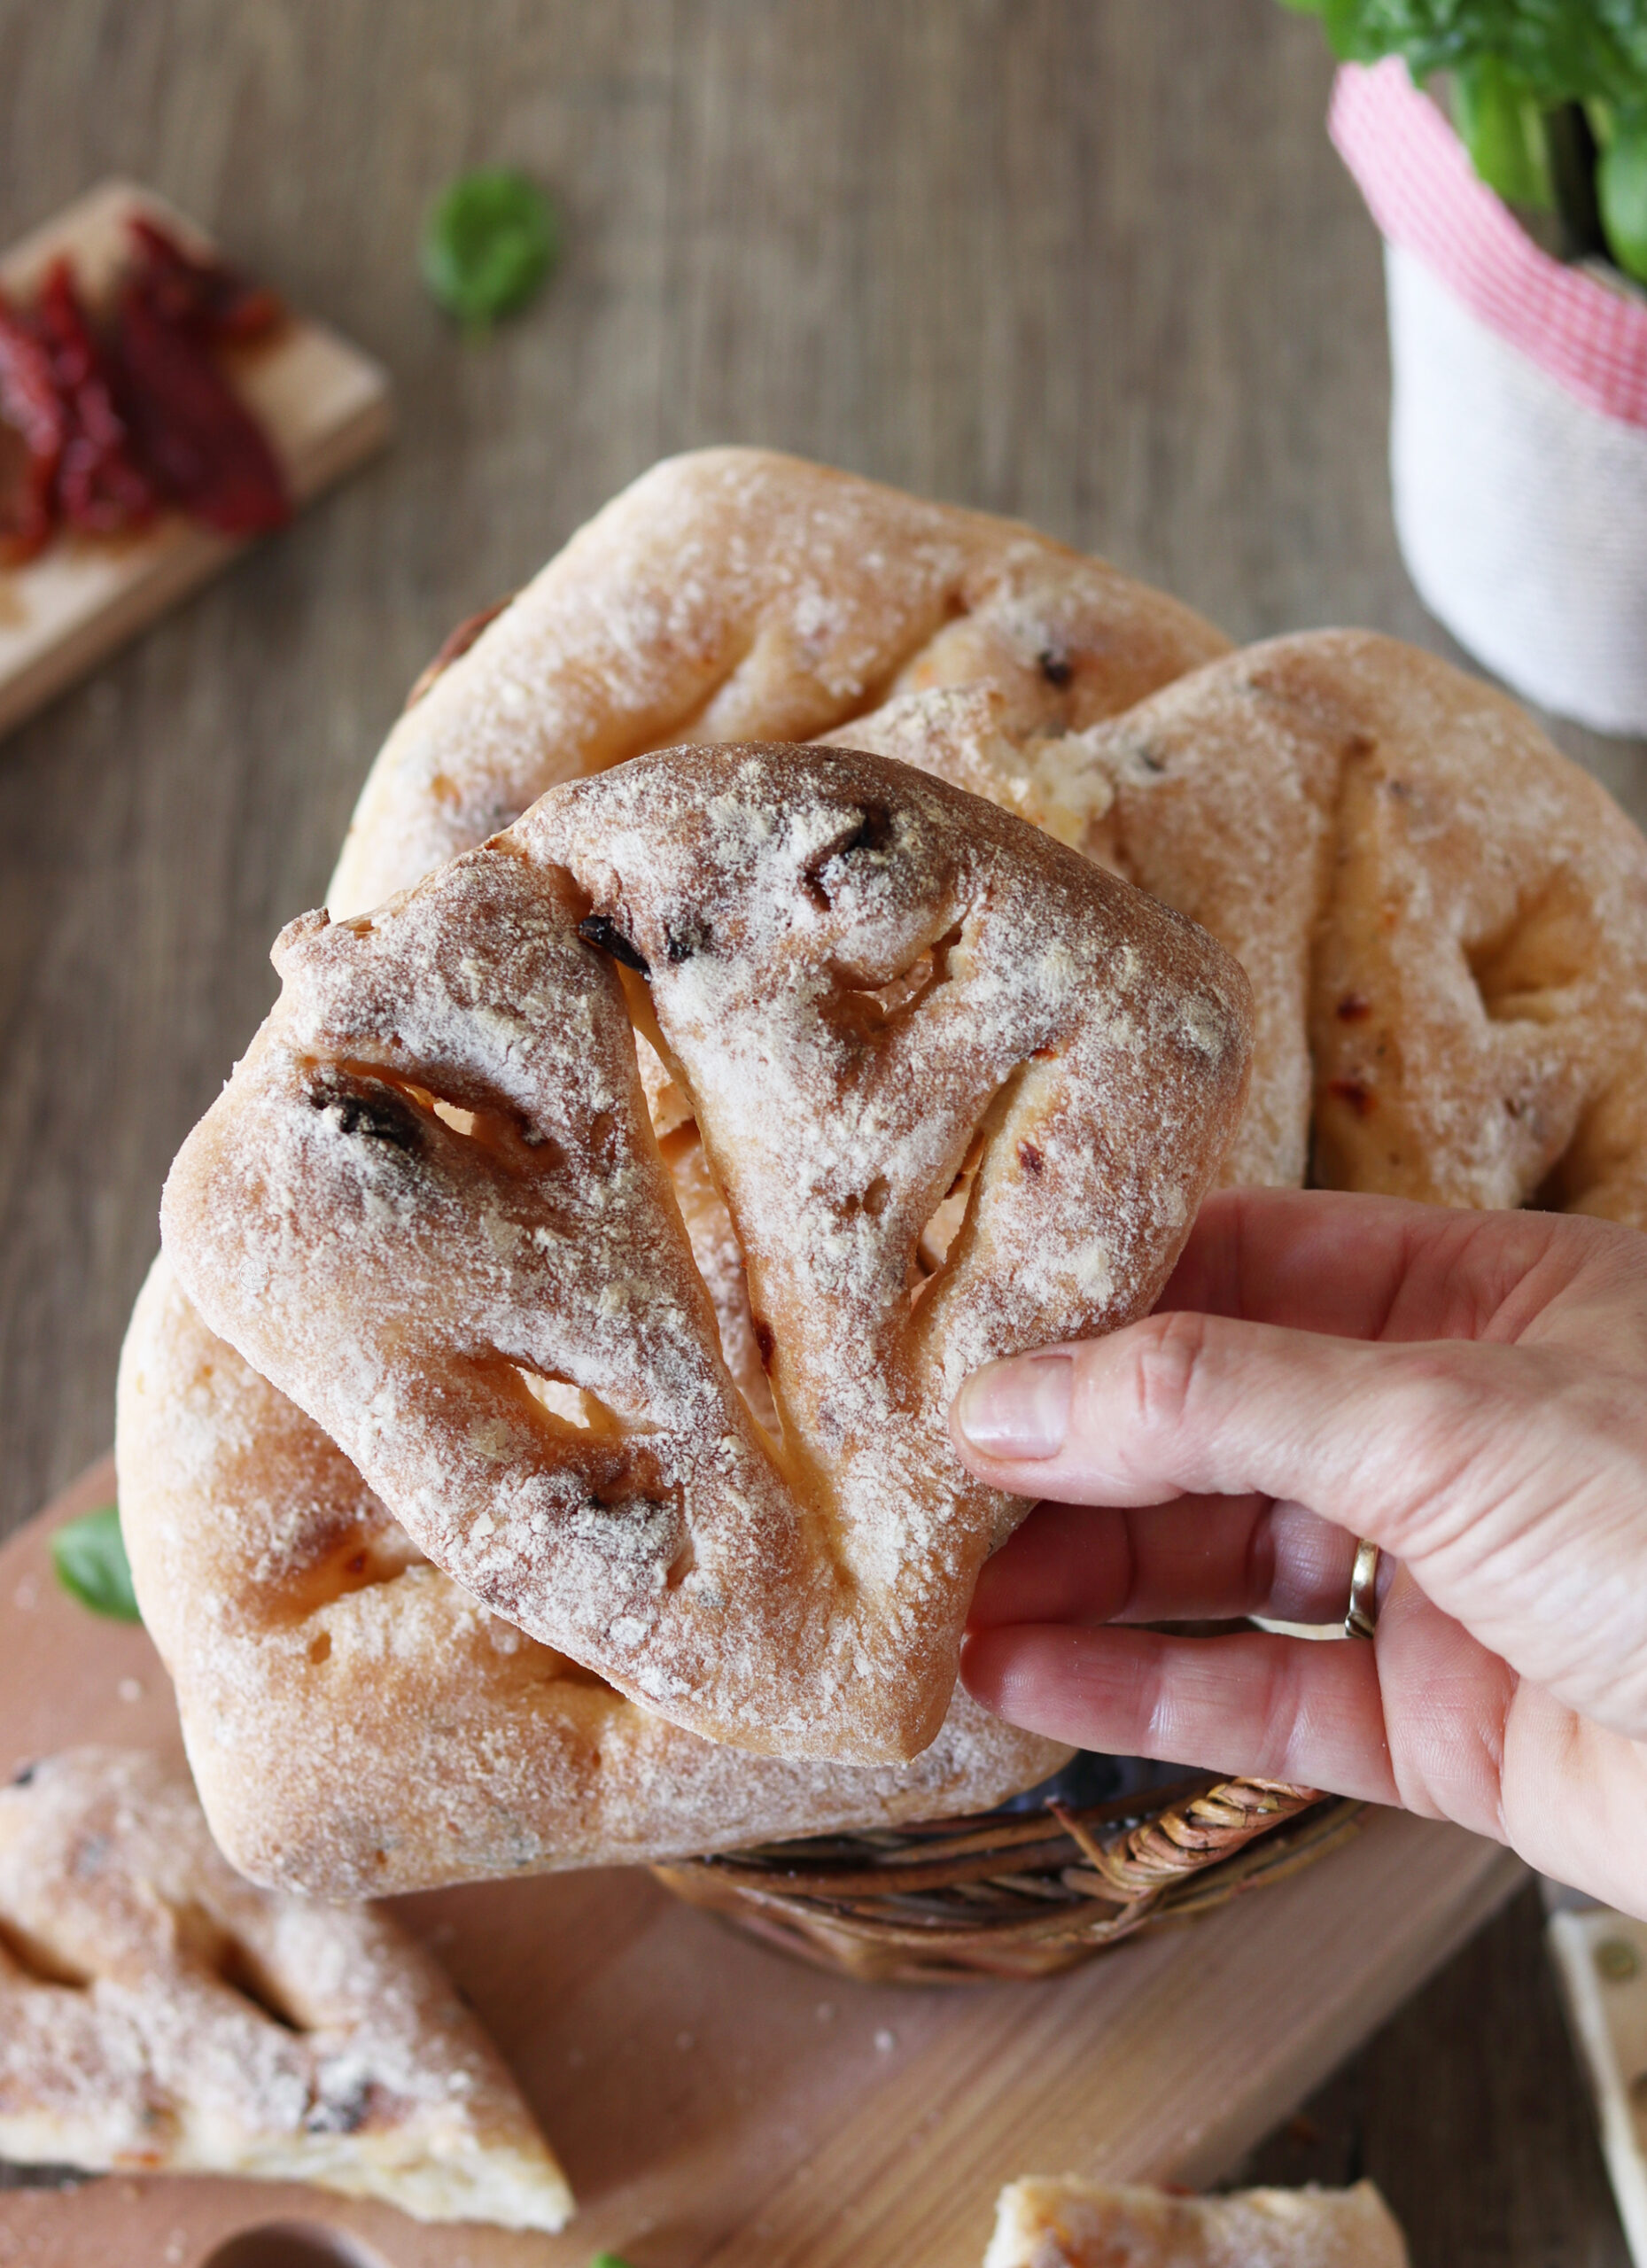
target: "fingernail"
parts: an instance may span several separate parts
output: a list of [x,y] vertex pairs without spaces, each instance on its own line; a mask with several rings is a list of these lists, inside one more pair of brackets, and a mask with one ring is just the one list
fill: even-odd
[[1000,1361],[984,1366],[967,1380],[955,1402],[955,1419],[959,1431],[971,1446],[996,1458],[1050,1459],[1062,1448],[1067,1432],[1073,1375],[1070,1357],[1059,1355]]

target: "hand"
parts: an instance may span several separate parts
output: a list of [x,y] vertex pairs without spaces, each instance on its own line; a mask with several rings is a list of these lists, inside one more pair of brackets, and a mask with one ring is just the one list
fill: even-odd
[[[974,1697],[1016,1723],[1090,1747],[1305,1783],[1455,1821],[1509,1843],[1539,1869],[1647,1917],[1647,1235],[1576,1216],[1468,1213],[1328,1192],[1241,1191],[1208,1200],[1155,1316],[1109,1337],[986,1366],[965,1384],[951,1412],[957,1449],[981,1478],[1045,1502],[983,1570],[961,1672]],[[1257,1615],[1301,1623],[1342,1620],[1358,1534],[1382,1547],[1376,1641],[1329,1643],[1258,1632],[1193,1639],[1115,1625]]]

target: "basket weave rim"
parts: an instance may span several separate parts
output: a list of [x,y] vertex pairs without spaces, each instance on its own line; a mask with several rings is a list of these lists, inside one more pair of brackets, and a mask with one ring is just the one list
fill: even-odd
[[760,1917],[828,1938],[845,1936],[883,1946],[951,1951],[1048,1940],[1099,1945],[1130,1934],[1148,1922],[1203,1911],[1257,1880],[1277,1879],[1309,1861],[1351,1830],[1363,1806],[1288,1783],[1200,1775],[1075,1810],[1050,1801],[1037,1811],[762,1846],[657,1867],[653,1870],[677,1895],[728,1915]]
[[1016,1871],[1070,1860],[1071,1821],[1086,1829],[1141,1827],[1174,1805],[1187,1804],[1221,1784],[1216,1775],[1200,1773],[1155,1789],[1080,1807],[1047,1806],[1018,1814],[982,1814],[954,1821],[916,1821],[891,1829],[789,1840],[675,1862],[711,1871],[729,1886],[775,1893],[889,1896],[1001,1875],[1003,1856],[1010,1853]]

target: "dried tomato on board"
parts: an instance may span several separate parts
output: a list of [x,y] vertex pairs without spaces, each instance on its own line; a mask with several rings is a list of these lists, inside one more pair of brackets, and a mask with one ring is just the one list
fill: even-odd
[[57,392],[49,353],[29,324],[0,296],[0,425],[17,438],[8,448],[4,432],[0,431],[0,561],[15,565],[35,555],[50,539],[54,522],[54,488],[67,430],[68,414]]
[[151,519],[159,501],[153,484],[132,458],[128,427],[116,406],[111,370],[84,309],[67,259],[59,259],[47,274],[35,313],[35,326],[50,359],[53,379],[66,417],[66,430],[54,490],[66,523],[90,533],[113,533],[140,526]]
[[130,235],[140,253],[139,268],[153,306],[167,321],[188,327],[201,327],[214,342],[242,343],[261,337],[284,319],[284,308],[277,294],[218,261],[191,253],[146,215],[136,214],[129,222]]
[[119,292],[114,334],[105,340],[92,325],[66,259],[57,261],[45,277],[38,307],[27,318],[0,298],[0,559],[20,562],[42,549],[58,521],[103,534],[140,526],[165,500],[225,534],[247,535],[283,524],[292,510],[284,475],[265,436],[217,365],[214,350],[265,335],[284,315],[276,295],[183,246],[147,217],[130,223],[137,258]]
[[121,286],[118,305],[116,351],[123,402],[143,462],[167,493],[194,517],[225,534],[247,535],[280,526],[291,517],[291,505],[283,472],[262,431],[240,401],[212,358],[209,327],[203,319],[178,321],[167,313],[168,289],[150,273],[140,269]]

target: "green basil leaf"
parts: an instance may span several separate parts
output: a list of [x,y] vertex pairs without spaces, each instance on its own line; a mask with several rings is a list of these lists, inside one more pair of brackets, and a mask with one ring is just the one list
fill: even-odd
[[1647,283],[1647,113],[1637,119],[1616,124],[1597,166],[1597,188],[1603,227],[1613,257],[1628,275]]
[[442,308],[468,329],[480,330],[524,305],[534,293],[559,259],[561,229],[557,207],[547,192],[518,173],[490,167],[461,176],[439,197],[426,221],[422,247],[422,271],[428,288]]
[[59,1527],[51,1538],[51,1553],[57,1578],[63,1588],[90,1610],[113,1619],[135,1623],[141,1620],[116,1505],[111,1503]]
[[1494,56],[1485,56],[1457,69],[1453,81],[1453,118],[1480,178],[1505,201],[1542,211],[1553,210],[1555,202],[1544,134],[1543,114],[1524,82]]
[[1326,35],[1340,59],[1365,62],[1399,54],[1419,82],[1439,71],[1465,71],[1488,61],[1523,81],[1528,98],[1543,110],[1574,100],[1604,99],[1629,104],[1647,97],[1647,10],[1639,0],[1317,0]]
[[1606,247],[1626,274],[1647,279],[1647,0],[1284,0],[1284,4],[1319,13],[1327,40],[1340,59],[1365,64],[1398,55],[1419,85],[1439,72],[1451,74],[1452,115],[1480,178],[1511,205],[1559,213],[1565,256],[1574,257]]

